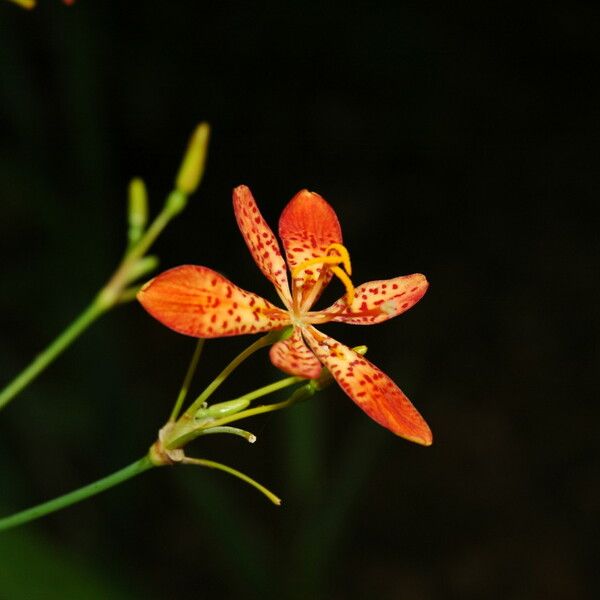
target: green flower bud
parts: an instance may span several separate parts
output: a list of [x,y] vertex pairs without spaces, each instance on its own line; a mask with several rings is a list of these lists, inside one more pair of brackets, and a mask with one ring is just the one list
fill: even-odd
[[200,409],[195,415],[195,419],[199,420],[208,419],[217,419],[235,414],[248,407],[250,403],[250,400],[237,399],[216,404],[209,407]]
[[188,195],[194,192],[198,186],[203,175],[207,153],[210,130],[208,123],[200,123],[193,133],[176,179],[176,189],[184,194]]
[[143,181],[139,178],[133,178],[129,184],[128,221],[129,227],[128,236],[130,244],[137,242],[144,232],[148,218],[148,204],[146,187]]

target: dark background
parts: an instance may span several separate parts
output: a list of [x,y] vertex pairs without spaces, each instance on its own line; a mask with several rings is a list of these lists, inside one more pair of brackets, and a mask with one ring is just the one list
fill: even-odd
[[[284,497],[283,508],[272,507],[252,489],[220,473],[185,467],[153,471],[101,496],[0,537],[0,598],[385,598],[594,598],[597,593],[599,479],[597,454],[598,402],[596,383],[598,311],[594,289],[597,227],[590,211],[598,201],[599,10],[590,3],[556,2],[539,7],[505,3],[296,3],[104,2],[81,0],[71,9],[49,0],[30,13],[4,2],[0,7],[0,382],[7,382],[83,308],[114,268],[124,248],[126,188],[132,175],[145,177],[155,212],[170,189],[188,135],[200,119],[212,123],[213,134],[205,181],[183,215],[171,224],[155,246],[163,269],[183,263],[205,264],[274,301],[277,296],[255,266],[237,230],[230,201],[232,187],[246,182],[273,228],[285,203],[303,186],[319,192],[336,208],[352,255],[356,282],[421,271],[432,284],[420,305],[394,321],[372,328],[332,325],[325,330],[350,345],[367,343],[371,359],[398,382],[431,424],[436,441],[428,450],[396,438],[367,419],[336,386],[290,411],[257,418],[248,425],[260,438],[254,446],[216,436],[197,443],[192,453],[243,469]],[[0,415],[0,510],[6,514],[60,494],[113,471],[142,455],[167,417],[195,342],[164,329],[133,303],[109,313]],[[222,401],[279,377],[262,353],[245,365],[217,396]],[[194,388],[197,393],[251,338],[209,341]],[[341,296],[341,286],[334,282],[327,298]]]

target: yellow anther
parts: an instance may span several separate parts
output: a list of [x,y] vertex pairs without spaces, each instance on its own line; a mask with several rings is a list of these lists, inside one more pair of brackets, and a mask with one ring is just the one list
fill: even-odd
[[341,260],[340,262],[344,265],[344,268],[348,275],[352,275],[351,265],[349,252],[345,246],[339,243],[333,243],[327,248],[327,252],[328,256],[332,249],[333,250],[337,251]]
[[331,271],[341,280],[345,287],[347,292],[346,301],[348,306],[351,306],[354,300],[355,294],[355,290],[353,285],[349,277],[340,267],[336,266],[332,266]]

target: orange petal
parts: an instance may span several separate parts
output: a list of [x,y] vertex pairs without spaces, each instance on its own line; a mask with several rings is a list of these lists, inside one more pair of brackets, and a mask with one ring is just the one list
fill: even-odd
[[311,327],[305,334],[305,338],[317,357],[328,369],[348,396],[371,418],[397,435],[428,447],[432,442],[432,434],[426,422],[405,395],[391,379],[369,361],[349,348]]
[[[328,247],[333,243],[342,243],[341,228],[334,210],[320,195],[303,189],[295,195],[282,212],[279,223],[279,233],[285,249],[288,264],[291,269],[310,259],[326,255]],[[300,271],[294,279],[294,294],[300,294],[306,298],[318,279],[323,267],[319,265],[312,265]],[[332,277],[331,273],[328,269],[319,285],[324,287]],[[307,311],[311,307],[305,307]]]
[[322,368],[321,364],[312,351],[306,346],[299,328],[295,328],[292,335],[289,339],[278,342],[271,347],[270,352],[270,358],[272,363],[278,368],[291,375],[307,378],[317,378],[321,372]]
[[423,274],[413,274],[392,279],[372,281],[361,285],[355,288],[355,295],[351,307],[346,303],[346,295],[320,314],[336,314],[333,321],[364,325],[380,323],[396,316],[409,309],[420,300],[427,290],[429,284]]
[[273,284],[286,305],[291,307],[291,297],[288,284],[285,262],[281,253],[277,239],[261,214],[253,197],[248,187],[242,185],[235,188],[233,192],[234,211],[238,225],[248,247],[256,263],[264,274]]
[[144,285],[137,296],[143,307],[154,317],[168,327],[180,333],[195,337],[208,338],[229,336],[267,331],[283,327],[290,323],[289,313],[278,308],[259,296],[241,289],[213,270],[202,266],[184,265],[164,272]]

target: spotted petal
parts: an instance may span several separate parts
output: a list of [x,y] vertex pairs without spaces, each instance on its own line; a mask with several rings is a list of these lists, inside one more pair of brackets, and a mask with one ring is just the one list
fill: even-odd
[[288,283],[285,263],[275,236],[260,212],[254,199],[248,187],[242,185],[234,189],[233,194],[234,211],[238,225],[246,243],[256,263],[267,278],[272,282],[286,306],[291,306],[291,297]]
[[221,337],[260,332],[281,328],[290,323],[289,314],[273,305],[259,296],[241,289],[213,270],[202,266],[184,265],[166,271],[144,285],[136,297],[151,315],[168,327],[180,333],[194,337],[207,338]]
[[427,290],[429,284],[423,274],[413,274],[392,279],[372,281],[358,286],[355,290],[355,296],[351,306],[346,303],[346,295],[321,313],[337,315],[331,320],[352,324],[366,325],[380,323],[398,315],[409,309],[420,300]]
[[[334,210],[320,195],[303,189],[295,195],[282,212],[279,223],[279,233],[285,249],[288,265],[292,270],[306,261],[315,258],[325,256],[328,248],[333,243],[342,244],[341,228]],[[316,264],[301,270],[294,278],[294,285],[295,293],[307,298],[322,272],[323,266]],[[328,282],[332,275],[328,268],[319,284],[321,290]],[[317,293],[312,301],[316,301]]]
[[311,327],[305,334],[307,342],[321,362],[326,366],[348,396],[371,418],[397,435],[417,443],[428,446],[432,444],[432,434],[426,422],[405,395],[387,375],[363,357],[347,347]]
[[291,375],[307,378],[317,378],[322,370],[321,364],[312,351],[306,346],[299,328],[295,328],[292,335],[289,339],[278,342],[271,347],[270,352],[270,359],[275,366],[285,372]]

